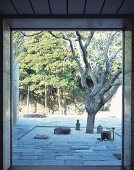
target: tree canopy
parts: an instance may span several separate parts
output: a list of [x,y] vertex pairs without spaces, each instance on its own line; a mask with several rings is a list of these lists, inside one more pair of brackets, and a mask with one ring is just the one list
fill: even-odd
[[[77,99],[80,97],[82,101],[88,90],[90,95],[92,94],[92,101],[96,101],[95,95],[101,90],[103,94],[103,100],[112,89],[111,87],[117,87],[121,82],[120,75],[121,71],[122,59],[122,50],[121,52],[122,45],[121,36],[121,32],[105,31],[83,31],[45,32],[41,31],[36,33],[35,35],[31,35],[35,32],[14,32],[14,47],[15,55],[17,59],[20,63],[20,84],[22,91],[27,89],[28,85],[30,88],[30,92],[44,100],[45,91],[44,89],[46,84],[48,86],[47,90],[48,94],[52,94],[48,92],[53,90],[53,96],[50,100],[52,101],[55,97],[57,93],[57,89],[61,89],[62,97],[64,100],[67,99],[67,101],[73,102],[72,97]],[[105,102],[100,106],[102,107],[110,98],[110,94]],[[65,103],[62,100],[61,103]]]

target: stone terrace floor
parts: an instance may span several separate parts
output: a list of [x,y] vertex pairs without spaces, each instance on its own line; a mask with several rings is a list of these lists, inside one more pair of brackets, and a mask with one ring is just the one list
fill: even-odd
[[[107,119],[104,114],[101,118],[97,117],[95,126],[98,126],[100,124],[107,130],[106,128],[115,127],[115,132],[116,132],[114,141],[98,141],[97,138],[100,138],[100,134],[96,134],[96,129],[94,130],[94,134],[89,134],[85,133],[86,117],[76,116],[49,116],[45,118],[24,118],[20,117],[17,125],[13,127],[13,165],[86,165],[84,166],[93,165],[121,165],[121,161],[115,155],[116,153],[118,157],[121,153],[121,120],[111,115]],[[68,135],[57,135],[53,133],[55,127],[59,126],[63,126],[63,125],[67,127],[71,127],[71,133]],[[77,119],[79,119],[81,124],[81,130],[76,132],[75,128],[75,124]],[[34,139],[34,136],[38,134],[41,135],[46,135],[50,137],[47,139]]]

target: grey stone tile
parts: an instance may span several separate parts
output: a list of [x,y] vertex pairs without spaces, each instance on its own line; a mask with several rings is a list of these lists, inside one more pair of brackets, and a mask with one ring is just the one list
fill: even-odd
[[20,160],[21,159],[21,155],[15,155],[11,158],[14,160]]
[[69,160],[67,160],[63,163],[66,165],[84,165],[84,162],[82,161]]
[[80,150],[75,150],[75,153],[84,154],[85,154],[93,153],[95,151],[92,149],[84,149]]
[[85,160],[94,161],[92,160],[97,161],[97,160],[100,161],[116,161],[117,159],[111,154],[107,154],[103,155],[105,154],[101,154],[95,155],[97,154],[91,154],[93,155],[83,156],[82,155],[82,160]]
[[41,152],[41,153],[46,154],[51,154],[55,153],[55,150],[49,149],[51,150],[46,150],[42,149]]
[[13,165],[64,165],[64,161],[60,160],[14,160],[13,163]]
[[86,146],[80,145],[74,145],[76,146],[71,146],[71,148],[69,149],[74,150],[87,150],[85,149],[89,150],[90,148],[87,144]]
[[56,149],[55,148],[54,153],[63,153],[65,154],[70,153],[74,153],[70,150],[62,150]]
[[22,160],[37,160],[38,156],[36,155],[32,156],[34,155],[23,155],[19,158]]
[[53,146],[50,148],[57,150],[66,150],[70,149],[70,146],[64,146],[66,147],[62,146]]
[[81,156],[56,156],[56,160],[81,160]]
[[41,156],[45,154],[42,153],[22,153],[23,156]]
[[91,165],[96,166],[100,166],[102,165],[107,166],[111,166],[109,165],[114,166],[116,166],[121,165],[121,161],[84,161],[84,165],[88,165],[93,166]]
[[44,156],[43,154],[42,156],[38,156],[38,158],[36,159],[41,160],[56,160],[56,156],[53,155],[49,156],[51,155],[45,156],[47,155]]

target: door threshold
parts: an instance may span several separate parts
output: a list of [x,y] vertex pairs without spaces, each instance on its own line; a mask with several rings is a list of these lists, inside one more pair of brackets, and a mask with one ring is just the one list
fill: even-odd
[[17,166],[13,166],[8,170],[45,170],[43,169],[48,170],[89,170],[90,167],[90,170],[123,170],[125,169],[120,166],[100,166],[102,165],[98,166],[77,166],[61,165],[27,165],[19,166],[15,165]]

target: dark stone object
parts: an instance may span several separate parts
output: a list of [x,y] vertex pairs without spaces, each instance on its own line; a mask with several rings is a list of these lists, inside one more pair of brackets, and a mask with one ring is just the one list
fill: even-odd
[[109,131],[103,131],[101,134],[101,139],[104,140],[111,140],[111,132]]
[[114,135],[115,127],[112,127],[113,137],[113,141],[114,139]]
[[34,138],[35,139],[48,139],[49,137],[45,135],[41,135],[37,134]]
[[78,119],[77,121],[75,130],[80,130],[80,124]]
[[103,128],[100,124],[97,128],[97,134],[101,134],[103,132]]
[[121,160],[121,154],[113,154],[116,158],[117,160]]
[[66,135],[70,133],[71,131],[71,129],[67,127],[58,127],[54,129],[54,134],[61,134]]
[[102,141],[102,139],[101,138],[97,138],[98,141]]

